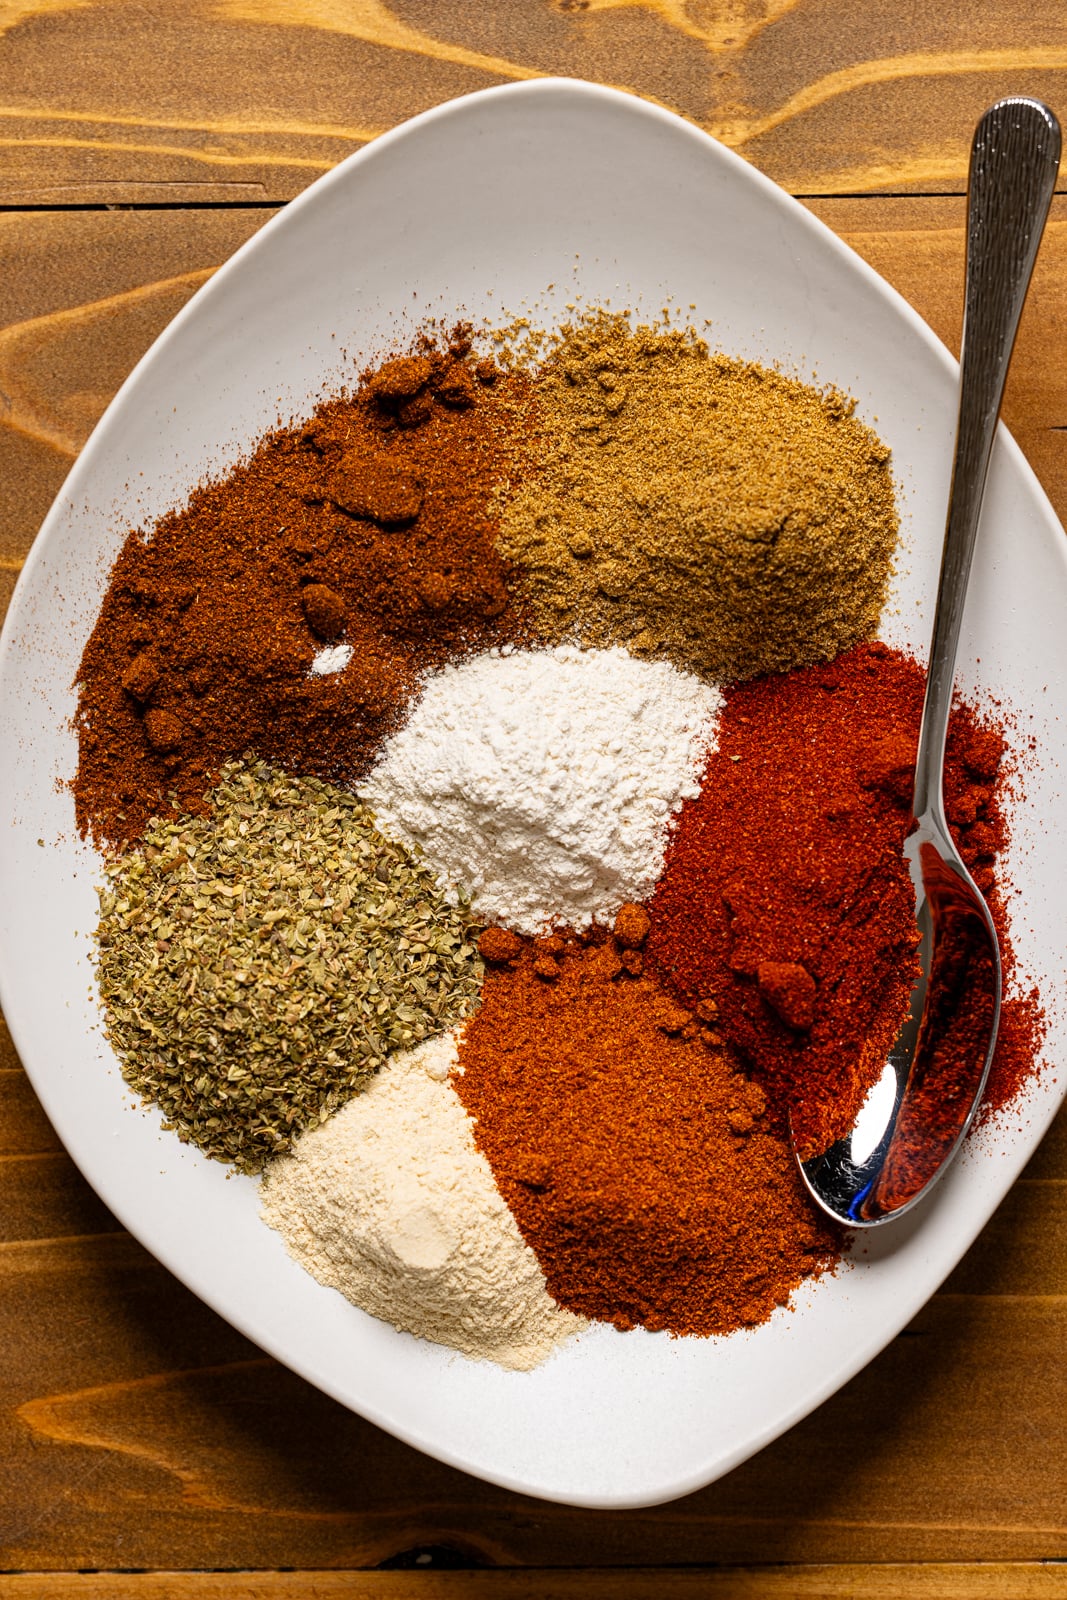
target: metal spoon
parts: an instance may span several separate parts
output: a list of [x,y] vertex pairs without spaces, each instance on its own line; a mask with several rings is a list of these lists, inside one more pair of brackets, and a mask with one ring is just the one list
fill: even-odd
[[1057,176],[1061,144],[1059,124],[1050,110],[1035,99],[1012,97],[998,101],[980,119],[972,146],[968,193],[966,286],[957,432],[941,570],[915,773],[912,828],[903,848],[915,889],[921,972],[911,994],[910,1009],[883,1071],[850,1132],[824,1152],[798,1161],[805,1183],[824,1210],[851,1226],[871,1227],[895,1218],[919,1202],[948,1165],[966,1134],[984,1089],[999,1024],[1001,973],[997,941],[989,911],[953,844],[944,816],[942,785],[945,746],[961,620],[993,439],[1016,332]]

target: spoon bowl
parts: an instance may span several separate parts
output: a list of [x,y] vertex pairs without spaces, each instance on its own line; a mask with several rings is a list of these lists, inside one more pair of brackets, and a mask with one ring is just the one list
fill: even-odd
[[871,1091],[850,1132],[823,1153],[800,1163],[805,1182],[824,1210],[853,1226],[871,1226],[902,1213],[923,1196],[957,1151],[977,1110],[995,1047],[1000,1012],[1001,966],[995,929],[985,901],[960,858],[942,818],[930,810],[914,825],[904,849],[916,894],[919,974],[910,995],[909,1011],[890,1052],[882,1075]]
[[994,1051],[1000,1015],[1001,966],[993,918],[952,841],[943,806],[943,767],[960,629],[992,444],[1015,336],[1058,173],[1061,139],[1055,115],[1037,100],[1011,96],[994,104],[980,119],[972,146],[968,191],[967,263],[957,432],[949,504],[915,774],[911,827],[903,849],[915,891],[919,937],[918,968],[906,1016],[882,1072],[851,1129],[826,1150],[797,1160],[806,1185],[821,1207],[840,1222],[869,1229],[899,1216],[920,1201],[952,1161],[978,1109]]

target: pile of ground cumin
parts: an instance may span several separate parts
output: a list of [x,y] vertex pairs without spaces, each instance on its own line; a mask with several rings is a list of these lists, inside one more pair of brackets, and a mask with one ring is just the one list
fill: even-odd
[[593,646],[624,644],[637,655],[662,655],[715,681],[729,681],[827,659],[874,632],[884,603],[898,527],[887,447],[853,415],[854,402],[834,390],[819,390],[769,369],[710,351],[693,332],[631,326],[624,316],[599,311],[563,330],[538,375],[530,444],[539,466],[502,508],[501,549],[517,565],[519,585],[548,640],[576,639]]

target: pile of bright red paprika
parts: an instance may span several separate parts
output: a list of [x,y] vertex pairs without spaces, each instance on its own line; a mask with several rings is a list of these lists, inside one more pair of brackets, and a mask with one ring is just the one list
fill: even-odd
[[[762,1086],[781,1125],[789,1114],[800,1146],[809,1153],[826,1147],[850,1127],[869,1088],[878,1078],[903,1016],[916,966],[914,896],[901,849],[910,823],[912,775],[924,690],[924,671],[914,660],[877,642],[856,647],[831,662],[737,685],[726,692],[718,749],[710,758],[700,797],[682,811],[653,903],[647,953],[654,970],[684,1004],[710,998],[718,1005],[723,1032]],[[959,703],[950,722],[945,781],[946,812],[965,862],[990,902],[1010,981],[1012,965],[1004,902],[993,865],[1007,838],[996,780],[1006,742],[998,728]],[[1010,1099],[1034,1066],[1042,1025],[1036,997],[1008,997],[985,1113]]]

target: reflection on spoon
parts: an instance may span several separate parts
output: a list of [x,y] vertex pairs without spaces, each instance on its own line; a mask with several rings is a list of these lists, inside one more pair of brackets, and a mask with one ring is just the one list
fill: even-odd
[[943,851],[918,827],[904,846],[919,884],[920,977],[912,991],[909,1016],[899,1033],[882,1075],[869,1093],[850,1133],[826,1152],[801,1164],[806,1181],[825,1209],[854,1225],[870,1225],[901,1213],[924,1193],[956,1150],[972,1118],[991,1059],[999,1020],[1001,973],[995,933],[985,903],[951,844]]
[[980,120],[972,148],[968,195],[966,292],[956,447],[915,778],[912,828],[904,848],[916,895],[920,971],[905,1020],[883,1070],[848,1135],[799,1165],[812,1196],[835,1218],[855,1226],[874,1226],[899,1215],[925,1195],[957,1151],[979,1104],[995,1045],[1000,1009],[1001,971],[996,936],[987,906],[953,845],[943,810],[942,774],[958,642],[987,469],[1015,335],[1056,180],[1060,153],[1060,130],[1054,115],[1038,101],[1013,97],[995,103]]

